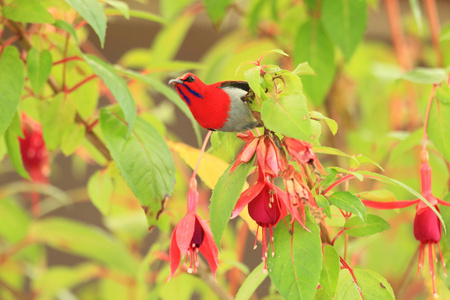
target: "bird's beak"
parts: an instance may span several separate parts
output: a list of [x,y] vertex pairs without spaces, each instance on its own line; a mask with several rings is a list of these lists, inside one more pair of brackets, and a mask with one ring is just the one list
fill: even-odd
[[177,78],[178,79],[171,79],[169,82],[169,84],[171,84],[175,86],[178,84],[184,83],[183,82],[183,81]]

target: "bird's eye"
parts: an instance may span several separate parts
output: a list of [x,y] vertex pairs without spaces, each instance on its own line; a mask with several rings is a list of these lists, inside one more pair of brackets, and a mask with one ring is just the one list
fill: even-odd
[[195,80],[195,78],[191,75],[189,76],[183,81],[188,82],[194,82]]

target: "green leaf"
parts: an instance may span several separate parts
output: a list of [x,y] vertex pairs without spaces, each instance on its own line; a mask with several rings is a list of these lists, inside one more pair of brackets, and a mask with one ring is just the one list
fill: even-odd
[[19,118],[16,113],[10,126],[5,133],[4,137],[6,146],[8,151],[9,158],[12,164],[19,175],[26,179],[30,179],[30,176],[25,168],[23,163],[20,149],[20,145],[18,137],[23,135]]
[[439,101],[438,103],[433,103],[430,111],[428,127],[427,128],[427,133],[430,139],[445,159],[450,163],[450,104],[446,104]]
[[361,200],[353,194],[347,191],[339,191],[334,193],[328,198],[331,203],[336,206],[346,211],[353,213],[357,216],[365,223],[367,219],[365,207]]
[[324,146],[320,146],[314,145],[313,150],[316,153],[324,154],[333,155],[344,157],[351,159],[355,161],[355,163],[359,164],[359,162],[355,157],[343,152],[342,151],[335,148],[328,147]]
[[231,164],[219,179],[212,193],[210,200],[210,226],[215,242],[220,250],[221,239],[227,225],[230,217],[244,186],[248,174],[253,164],[254,158],[251,161],[245,164],[240,164],[234,172],[230,173]]
[[299,76],[306,75],[317,75],[313,68],[307,63],[309,62],[303,62],[299,64],[298,64],[296,68],[292,71],[292,73]]
[[152,126],[138,117],[133,130],[129,135],[127,126],[120,113],[115,109],[102,109],[100,115],[100,123],[107,147],[110,151],[112,156],[128,185],[139,200],[146,214],[149,230],[151,230],[156,223],[160,214],[164,208],[164,202],[174,189],[175,175],[175,168],[173,159],[170,150],[164,140]]
[[323,0],[322,5],[321,20],[329,35],[342,51],[346,61],[349,61],[357,46],[363,37],[367,24],[367,5],[365,0]]
[[333,135],[336,135],[338,129],[338,125],[336,121],[330,118],[326,117],[322,114],[320,112],[312,111],[310,113],[310,118],[320,120],[325,120],[325,121],[328,126],[330,130]]
[[323,212],[330,218],[332,218],[329,201],[328,200],[326,197],[320,194],[315,197],[315,199],[316,203],[319,208],[323,208]]
[[64,155],[69,156],[73,153],[75,152],[75,151],[82,142],[84,138],[86,129],[84,125],[80,124],[70,124],[65,130],[62,136],[61,141],[61,149],[64,154]]
[[336,290],[336,300],[361,299],[361,292],[365,300],[375,300],[384,299],[388,300],[390,299],[394,300],[395,296],[391,287],[387,280],[377,273],[371,270],[357,269],[352,270],[359,286],[357,286],[348,269],[341,269],[339,276],[338,286]]
[[446,80],[447,75],[444,69],[436,68],[417,68],[404,74],[399,78],[421,84],[437,84],[442,82]]
[[338,167],[330,167],[333,169],[341,173],[349,174],[355,176],[358,180],[363,181],[364,177],[363,175],[362,175],[358,172],[350,171],[346,169]]
[[104,0],[105,2],[113,7],[114,7],[128,20],[130,16],[128,4],[122,1],[114,0]]
[[63,291],[69,290],[97,278],[99,273],[99,266],[91,263],[86,263],[76,266],[64,267],[54,266],[41,273],[37,274],[32,282],[33,286],[33,290],[38,290],[40,299],[59,299],[58,295],[61,295]]
[[62,30],[68,33],[74,38],[77,43],[79,43],[78,37],[75,30],[73,26],[67,22],[63,20],[55,20],[57,21],[53,23],[53,26]]
[[101,46],[103,49],[105,39],[107,19],[102,6],[97,0],[64,0],[81,15],[92,28],[99,38]]
[[442,84],[436,88],[435,95],[439,102],[443,104],[448,105],[450,104],[450,86],[446,84]]
[[0,236],[4,238],[8,243],[13,244],[25,238],[27,233],[30,222],[30,218],[23,207],[19,205],[17,201],[13,199],[2,197],[0,204],[0,217],[2,224],[0,227]]
[[89,180],[87,188],[89,197],[90,197],[92,202],[103,215],[107,215],[109,212],[114,187],[112,179],[108,175],[106,171],[99,170],[92,175]]
[[247,70],[244,74],[245,78],[254,94],[259,98],[261,97],[260,75],[260,67],[254,67]]
[[250,299],[253,294],[256,290],[266,278],[268,274],[264,274],[263,271],[264,264],[260,263],[246,278],[244,282],[243,282],[236,295],[235,300],[245,300]]
[[31,23],[52,23],[56,21],[47,10],[46,8],[41,5],[40,1],[32,0],[15,0],[3,7],[2,12],[4,17],[11,20],[18,22]]
[[322,288],[327,295],[328,295],[329,299],[333,299],[335,294],[339,276],[340,268],[340,261],[339,256],[337,252],[333,246],[329,245],[324,245],[323,250],[323,261],[321,274],[320,279],[321,290]]
[[313,299],[316,292],[320,277],[322,266],[322,258],[321,243],[319,229],[312,217],[308,214],[305,226],[311,231],[309,233],[296,222],[294,226],[293,237],[283,221],[279,222],[274,231],[273,251],[275,256],[269,255],[268,260],[268,265],[269,275],[273,283],[284,299],[297,299],[306,300]]
[[307,95],[309,100],[316,105],[322,104],[329,89],[332,83],[335,71],[335,64],[334,49],[333,45],[319,21],[313,18],[301,26],[294,41],[294,48],[293,52],[294,60],[296,64],[307,61],[317,74],[317,76],[310,76],[302,77],[302,82],[304,86],[304,90]]
[[38,94],[47,80],[50,74],[52,67],[52,55],[48,50],[44,49],[40,54],[36,48],[33,48],[28,51],[27,58],[28,77],[32,87],[34,93]]
[[86,61],[92,69],[97,76],[99,76],[113,95],[119,104],[123,111],[125,116],[125,119],[128,123],[129,132],[131,132],[136,119],[137,112],[136,111],[136,106],[134,100],[128,87],[124,80],[117,74],[113,67],[99,58],[91,55],[83,55]]
[[44,140],[46,145],[49,150],[55,150],[61,145],[63,136],[67,128],[68,128],[73,124],[75,116],[75,105],[73,99],[70,97],[64,100],[64,95],[61,93],[49,101],[43,102],[41,106],[40,113]]
[[280,134],[282,134],[292,138],[309,141],[313,140],[310,126],[310,122],[305,96],[300,93],[294,93],[286,96],[281,97],[277,100],[269,99],[262,104],[261,113],[262,120],[267,128]]
[[23,64],[19,56],[19,53],[16,47],[12,46],[6,46],[0,58],[0,93],[1,97],[0,106],[0,136],[2,136],[10,124],[16,112],[17,107],[19,103],[24,85],[25,79]]
[[54,217],[56,218],[48,218],[39,220],[32,225],[31,232],[31,236],[35,241],[46,244],[59,250],[89,258],[115,270],[123,272],[130,275],[136,274],[138,265],[133,256],[130,254],[125,246],[101,229],[97,227],[86,225],[72,220]]
[[227,7],[231,4],[232,0],[203,0],[206,10],[213,23],[218,24],[222,20],[225,15],[227,11]]
[[362,237],[375,234],[390,229],[390,225],[382,218],[376,215],[368,214],[366,222],[363,222],[360,218],[356,217],[352,217],[346,222],[344,226],[346,234],[357,237]]

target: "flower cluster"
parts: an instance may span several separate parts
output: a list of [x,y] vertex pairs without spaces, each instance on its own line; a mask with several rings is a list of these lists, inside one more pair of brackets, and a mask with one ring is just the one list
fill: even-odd
[[[267,131],[262,136],[255,136],[250,130],[249,132],[237,134],[246,143],[236,160],[231,170],[234,171],[241,163],[249,163],[256,154],[257,160],[255,174],[249,188],[242,193],[232,213],[232,218],[236,217],[247,205],[249,216],[258,224],[257,231],[262,227],[262,258],[264,262],[264,272],[267,272],[267,252],[269,239],[272,245],[272,256],[274,255],[273,242],[273,227],[290,212],[292,222],[298,221],[305,229],[305,206],[317,206],[306,180],[311,179],[311,169],[324,173],[322,166],[312,150],[312,144],[303,141],[285,137],[281,142],[277,135]],[[299,171],[288,161],[286,151],[298,164]],[[274,178],[281,178],[284,185],[284,190],[278,187],[274,182]]]

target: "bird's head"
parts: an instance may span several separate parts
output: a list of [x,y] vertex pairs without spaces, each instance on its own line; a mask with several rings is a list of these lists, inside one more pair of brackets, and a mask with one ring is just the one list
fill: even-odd
[[174,85],[177,91],[183,100],[189,105],[191,105],[191,102],[199,99],[203,99],[203,91],[206,85],[195,75],[191,73],[187,73],[175,79],[171,79],[168,83]]

